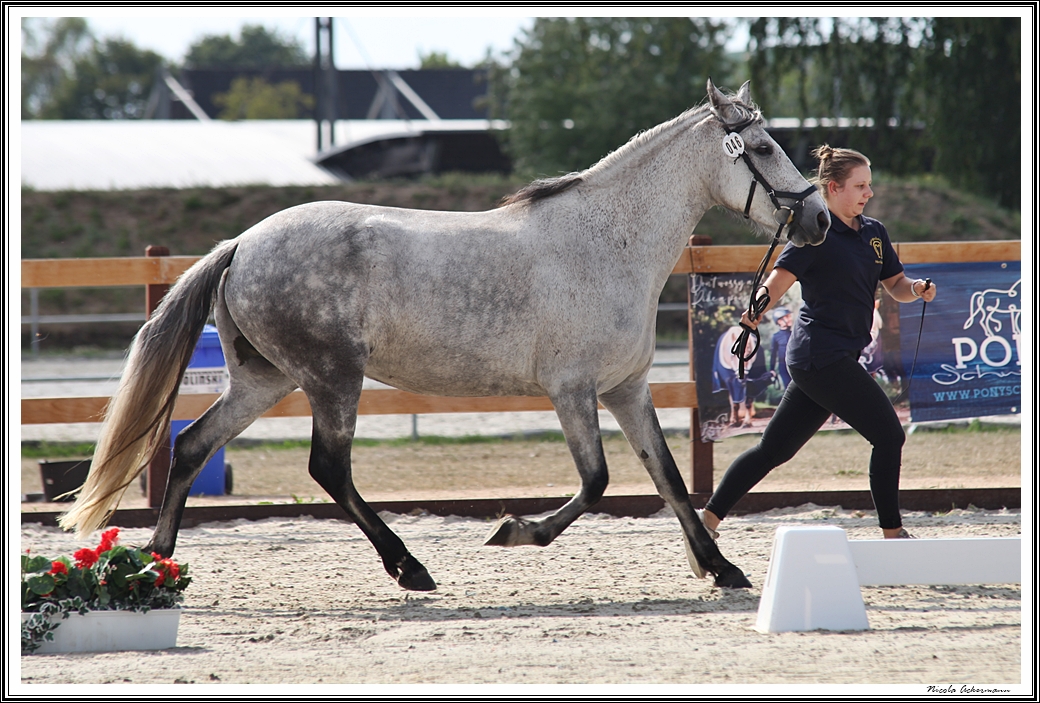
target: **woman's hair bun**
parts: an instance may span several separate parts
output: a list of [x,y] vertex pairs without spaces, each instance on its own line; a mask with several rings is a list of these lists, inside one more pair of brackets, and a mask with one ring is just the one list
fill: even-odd
[[821,190],[825,190],[828,182],[833,181],[839,184],[844,184],[853,168],[861,165],[870,166],[869,159],[856,150],[845,148],[834,148],[827,144],[823,144],[813,149],[811,155],[819,161],[816,176],[810,181],[819,186]]
[[824,144],[815,148],[812,152],[812,156],[819,161],[823,161],[832,157],[834,153],[834,149],[828,144]]

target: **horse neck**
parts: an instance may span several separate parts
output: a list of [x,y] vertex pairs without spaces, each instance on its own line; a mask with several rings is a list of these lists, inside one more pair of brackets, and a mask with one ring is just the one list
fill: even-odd
[[714,203],[705,177],[707,169],[699,166],[707,159],[702,129],[697,126],[709,115],[705,109],[688,111],[673,120],[639,135],[586,171],[583,178],[591,196],[587,207],[600,213],[596,218],[600,226],[613,230],[641,254],[640,259],[651,267],[662,285],[675,264],[699,220]]

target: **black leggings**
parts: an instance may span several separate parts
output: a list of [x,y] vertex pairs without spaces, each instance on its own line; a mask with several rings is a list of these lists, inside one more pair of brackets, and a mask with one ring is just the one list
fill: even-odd
[[790,460],[834,413],[873,445],[869,468],[869,483],[880,526],[885,529],[900,528],[902,524],[899,509],[898,492],[902,447],[906,438],[900,422],[886,394],[854,357],[850,356],[820,369],[803,370],[789,367],[793,381],[788,387],[780,404],[764,431],[760,443],[739,456],[728,469],[705,508],[723,519],[736,503],[774,468]]

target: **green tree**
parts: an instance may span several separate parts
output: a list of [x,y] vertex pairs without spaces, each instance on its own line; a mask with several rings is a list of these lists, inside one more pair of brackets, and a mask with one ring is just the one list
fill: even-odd
[[[767,116],[836,119],[852,119],[847,145],[864,151],[890,172],[901,173],[920,171],[929,151],[914,128],[922,122],[925,112],[921,41],[929,21],[923,18],[893,18],[759,18],[750,22],[750,70],[756,96]],[[805,130],[815,142],[831,138],[829,126]]]
[[109,39],[96,43],[88,55],[76,62],[72,80],[65,81],[55,93],[52,109],[44,117],[52,116],[58,119],[138,119],[144,117],[146,106],[159,70],[164,64],[164,58],[152,51],[139,49],[132,43],[119,39]]
[[[767,115],[806,118],[868,118],[871,124],[851,128],[846,145],[865,151],[880,168],[899,174],[922,172],[934,154],[934,169],[954,184],[992,197],[1008,208],[1020,206],[1021,96],[1021,21],[1017,18],[986,17],[966,18],[759,18],[749,22],[749,65],[756,96]],[[827,129],[815,128],[809,136],[817,142],[830,138]]]
[[438,51],[425,52],[419,51],[420,67],[421,70],[438,69],[457,69],[464,68],[460,63],[450,58],[446,52],[436,52]]
[[58,18],[49,21],[36,18],[24,18],[21,25],[23,46],[21,54],[21,119],[38,119],[51,110],[55,94],[64,84],[72,80],[75,64],[87,55],[94,41],[85,20],[81,18]]
[[143,117],[156,75],[165,60],[154,52],[140,49],[128,41],[117,39],[99,41],[93,37],[86,22],[80,18],[60,18],[51,22],[23,23],[25,42],[22,59],[22,119],[130,119]]
[[588,167],[639,132],[675,116],[703,100],[706,81],[709,76],[724,85],[732,69],[723,48],[729,26],[715,20],[700,18],[540,18],[518,39],[509,66],[491,66],[489,106],[492,116],[510,120],[506,148],[519,172],[553,174]]
[[185,67],[190,68],[243,68],[298,67],[311,65],[312,59],[304,48],[295,38],[284,38],[276,31],[267,29],[261,25],[244,25],[239,38],[235,39],[228,35],[207,35],[190,46],[185,57]]
[[314,109],[314,97],[303,93],[298,83],[294,81],[286,81],[272,85],[261,77],[249,78],[240,77],[233,80],[229,92],[215,95],[213,99],[214,103],[223,108],[219,116],[222,120],[255,119],[292,119],[300,117],[300,110]]
[[1004,206],[1019,209],[1021,204],[1021,19],[1005,17],[969,18],[963,17],[942,17],[934,20],[927,45],[928,74],[932,81],[930,122],[936,145],[936,169],[958,187],[992,195]]

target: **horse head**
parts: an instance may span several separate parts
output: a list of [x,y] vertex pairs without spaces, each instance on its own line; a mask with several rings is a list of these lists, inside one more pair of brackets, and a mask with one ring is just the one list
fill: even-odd
[[709,78],[707,88],[712,115],[709,142],[716,141],[719,161],[715,196],[721,205],[733,211],[740,212],[760,230],[772,234],[776,227],[783,227],[789,241],[797,246],[821,244],[830,226],[829,210],[821,194],[801,174],[786,154],[764,129],[760,113],[751,100],[748,81],[732,98],[722,93]]

